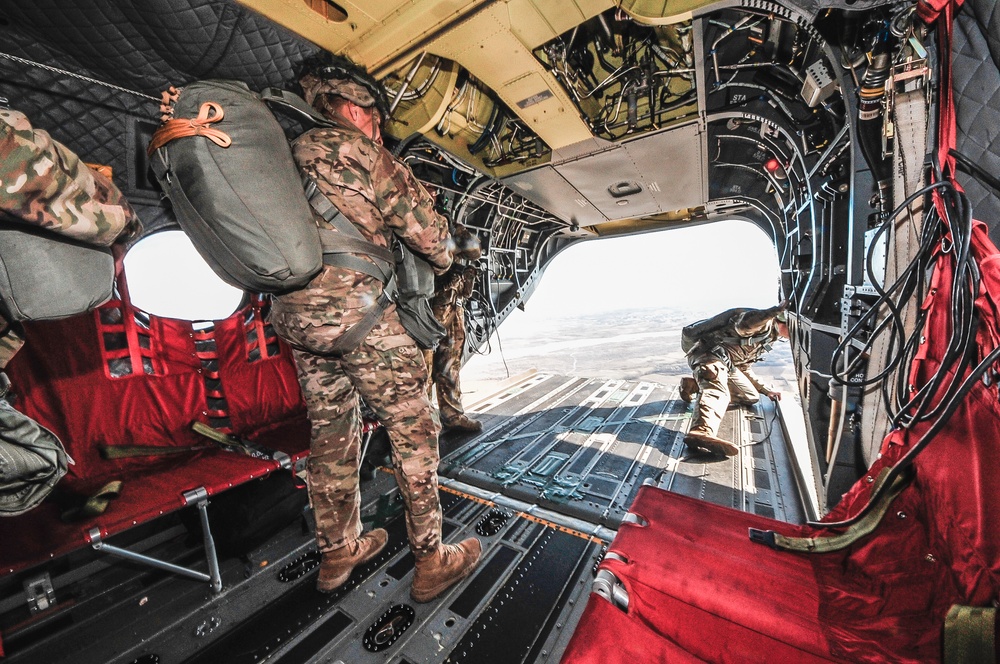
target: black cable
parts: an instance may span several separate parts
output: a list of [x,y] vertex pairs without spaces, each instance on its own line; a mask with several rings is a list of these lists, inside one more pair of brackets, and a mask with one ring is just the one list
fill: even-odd
[[[922,188],[909,197],[891,213],[879,228],[871,242],[866,257],[866,268],[873,287],[878,294],[878,299],[859,319],[847,333],[835,349],[831,357],[832,375],[836,382],[846,384],[850,382],[850,376],[859,370],[864,356],[871,348],[880,331],[887,325],[892,324],[892,334],[902,338],[904,329],[899,306],[893,301],[892,294],[903,289],[903,295],[911,296],[910,289],[904,287],[913,272],[921,266],[921,262],[933,247],[936,234],[932,230],[934,225],[926,220],[922,234],[920,249],[893,284],[883,288],[874,277],[871,262],[874,249],[881,234],[885,233],[898,215],[916,200],[930,192],[951,185],[945,182],[939,182]],[[841,365],[840,360],[846,349],[866,326],[880,313],[883,306],[889,309],[890,315],[877,324],[853,361],[845,364],[842,372],[835,368]],[[902,358],[894,357],[887,364],[887,368],[875,375],[851,385],[862,387],[880,382],[897,367]]]
[[968,157],[954,149],[950,149],[949,153],[956,161],[958,165],[963,167],[962,170],[968,174],[973,176],[982,183],[987,184],[997,192],[1000,193],[1000,179],[998,179],[977,164]]
[[[843,527],[853,524],[865,515],[894,481],[911,467],[915,458],[947,424],[976,382],[1000,357],[1000,347],[995,348],[970,371],[977,346],[974,342],[979,320],[975,305],[979,292],[980,278],[979,269],[971,250],[972,230],[972,209],[967,197],[950,182],[940,180],[940,170],[934,169],[939,181],[914,195],[923,195],[932,190],[939,190],[941,206],[931,205],[925,215],[920,251],[901,279],[916,281],[912,295],[923,296],[922,274],[910,273],[914,266],[932,267],[940,252],[953,253],[948,312],[950,332],[941,357],[933,374],[923,379],[922,384],[891,418],[894,429],[909,428],[919,422],[931,422],[921,437],[889,470],[886,477],[873,492],[865,506],[852,518],[838,522],[808,522],[811,526],[820,528]],[[910,369],[920,342],[914,343],[914,339],[923,332],[924,314],[912,334],[900,347],[898,361],[908,360]],[[889,289],[878,289],[883,300],[895,290],[895,285]],[[850,337],[836,349],[850,344]],[[906,375],[906,386],[914,378]],[[850,332],[856,333],[860,326],[855,325]],[[866,377],[865,384],[872,383],[872,377]],[[838,375],[837,380],[843,383],[843,375]],[[870,310],[864,318],[874,315]]]

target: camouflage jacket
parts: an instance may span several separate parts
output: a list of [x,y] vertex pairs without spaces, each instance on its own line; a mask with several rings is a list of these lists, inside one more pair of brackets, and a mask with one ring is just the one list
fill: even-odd
[[34,129],[24,114],[16,111],[0,109],[0,209],[19,221],[41,227],[87,243],[108,247],[126,228],[137,222],[136,215],[120,191],[108,178],[85,165],[73,152],[55,140],[44,130]]
[[[415,252],[428,260],[439,274],[447,271],[452,262],[452,252],[446,219],[435,212],[433,199],[405,165],[397,160],[384,148],[352,127],[317,128],[302,135],[294,142],[292,151],[300,170],[315,180],[319,189],[358,229],[365,238],[379,246],[390,247],[393,233]],[[293,314],[303,323],[314,325],[338,325],[346,328],[363,318],[364,312],[381,294],[382,284],[373,277],[344,268],[325,265],[318,275],[303,289],[279,296],[274,305],[275,315]]]
[[773,316],[764,316],[765,310],[740,308],[728,310],[712,318],[697,324],[706,328],[687,355],[696,360],[701,356],[708,354],[729,362],[735,367],[746,371],[751,364],[759,360],[772,346],[777,339],[778,335]]

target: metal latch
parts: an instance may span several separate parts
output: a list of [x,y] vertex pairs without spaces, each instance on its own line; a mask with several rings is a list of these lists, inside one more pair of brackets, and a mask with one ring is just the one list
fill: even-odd
[[896,130],[892,117],[897,95],[913,92],[922,88],[926,90],[930,84],[931,72],[927,64],[926,58],[909,59],[893,66],[885,85],[886,96],[883,117],[882,152],[883,158],[887,158],[892,153]]
[[47,610],[56,604],[56,599],[53,587],[49,573],[45,572],[39,576],[28,579],[23,582],[28,607],[31,614],[34,615],[43,612]]

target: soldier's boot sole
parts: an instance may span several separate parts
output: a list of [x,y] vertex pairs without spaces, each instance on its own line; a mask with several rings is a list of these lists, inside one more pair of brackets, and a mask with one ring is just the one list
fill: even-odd
[[736,456],[740,449],[733,443],[709,434],[697,432],[689,432],[684,438],[684,443],[690,448],[707,451],[711,453],[728,457]]

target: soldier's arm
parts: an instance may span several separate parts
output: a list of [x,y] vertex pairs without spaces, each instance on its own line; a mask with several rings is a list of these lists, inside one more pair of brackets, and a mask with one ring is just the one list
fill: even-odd
[[55,140],[46,131],[33,128],[23,113],[0,110],[0,208],[22,221],[92,244],[108,246],[126,229],[137,223],[136,215],[118,188],[108,179],[81,162],[76,154]]
[[774,400],[780,400],[782,394],[763,381],[759,376],[754,373],[750,365],[739,367],[758,392],[758,393],[766,396]]
[[381,150],[373,166],[373,187],[377,205],[382,212],[384,221],[408,247],[426,258],[435,268],[438,274],[443,274],[451,266],[453,258],[453,246],[449,235],[447,220],[434,210],[434,200],[406,166],[394,158],[386,150]]

